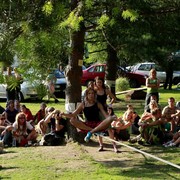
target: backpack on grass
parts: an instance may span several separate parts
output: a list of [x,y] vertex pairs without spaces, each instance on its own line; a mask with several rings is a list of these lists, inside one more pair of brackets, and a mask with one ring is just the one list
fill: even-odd
[[64,138],[55,134],[56,133],[49,133],[44,136],[44,140],[43,145],[46,146],[56,146],[60,145],[64,143]]

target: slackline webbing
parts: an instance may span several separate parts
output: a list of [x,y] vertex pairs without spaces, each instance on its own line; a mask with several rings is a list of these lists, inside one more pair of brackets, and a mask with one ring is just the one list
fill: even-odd
[[180,166],[172,163],[163,159],[162,159],[150,154],[143,151],[130,146],[118,141],[117,141],[105,136],[97,134],[97,135],[102,137],[108,140],[117,143],[115,144],[119,144],[133,150],[134,151],[136,151],[140,153],[155,159],[165,163],[172,166],[177,168],[180,169]]

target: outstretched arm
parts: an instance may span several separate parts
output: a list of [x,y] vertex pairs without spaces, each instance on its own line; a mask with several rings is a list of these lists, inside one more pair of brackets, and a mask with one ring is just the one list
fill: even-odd
[[84,106],[82,102],[73,113],[68,113],[70,114],[62,112],[61,115],[66,117],[69,118],[75,117],[79,114],[81,113],[84,108]]

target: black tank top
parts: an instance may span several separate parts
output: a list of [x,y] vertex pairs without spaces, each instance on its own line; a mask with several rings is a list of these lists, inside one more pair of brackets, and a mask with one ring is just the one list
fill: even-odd
[[103,107],[106,112],[107,110],[107,103],[106,105],[107,96],[106,92],[104,89],[104,94],[102,95],[98,95],[97,93],[97,101],[101,104],[102,104]]
[[15,122],[15,118],[18,113],[19,112],[15,109],[12,111],[7,108],[6,110],[5,110],[7,114],[7,118],[9,122],[14,123]]
[[83,110],[86,121],[100,121],[99,116],[99,109],[97,105],[97,103],[95,103],[95,104],[89,107],[84,106],[84,110]]

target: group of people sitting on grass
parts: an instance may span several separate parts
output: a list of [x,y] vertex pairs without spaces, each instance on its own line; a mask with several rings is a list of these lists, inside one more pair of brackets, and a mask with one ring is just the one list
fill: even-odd
[[31,110],[24,105],[20,105],[20,102],[11,100],[7,102],[7,106],[4,110],[0,115],[0,140],[3,142],[4,146],[10,147],[13,146],[26,146],[31,145],[37,142],[37,138],[40,133],[44,138],[50,138],[49,136],[51,136],[51,140],[52,140],[52,135],[57,140],[53,142],[49,142],[50,140],[46,142],[46,145],[58,145],[58,142],[62,141],[62,140],[65,136],[66,120],[62,118],[59,110],[56,110],[52,107],[47,107],[46,103],[42,102],[38,111],[35,115],[32,115]]
[[[116,99],[109,89],[104,85],[104,80],[99,77],[96,77],[94,83],[91,82],[87,88],[83,93],[82,101],[75,111],[71,113],[65,113],[51,107],[47,107],[45,103],[41,103],[41,107],[34,117],[30,110],[25,105],[21,105],[16,101],[8,101],[7,106],[0,116],[0,137],[5,146],[27,146],[32,144],[41,145],[58,145],[62,143],[65,137],[65,133],[67,132],[67,119],[69,119],[71,124],[75,127],[80,130],[81,133],[85,133],[84,141],[88,142],[93,134],[97,135],[99,143],[99,151],[103,151],[103,140],[102,136],[105,134],[114,140],[129,140],[130,143],[138,142],[140,144],[161,144],[166,147],[173,146],[178,146],[180,143],[180,109],[175,104],[175,99],[172,97],[168,99],[168,105],[161,110],[161,108],[157,102],[156,96],[150,96],[150,103],[145,108],[144,112],[141,117],[136,113],[132,105],[127,105],[127,109],[124,113],[122,117],[118,117],[114,114],[113,105]],[[114,152],[118,152],[118,150],[115,141],[112,141]],[[84,117],[83,121],[77,116],[83,112]],[[39,135],[43,136],[39,144],[37,141]],[[130,133],[138,135],[136,137],[130,138]],[[107,104],[107,99],[109,97],[111,103]]]
[[134,143],[137,142],[140,144],[147,144],[145,145],[154,144],[162,144],[166,147],[179,146],[180,142],[180,109],[177,102],[177,107],[175,104],[175,99],[172,97],[168,98],[168,105],[166,106],[161,110],[159,104],[157,104],[155,96],[152,96],[149,104],[149,108],[145,109],[145,111],[142,115],[138,123],[139,127],[140,134],[133,138],[129,140],[130,143]]

